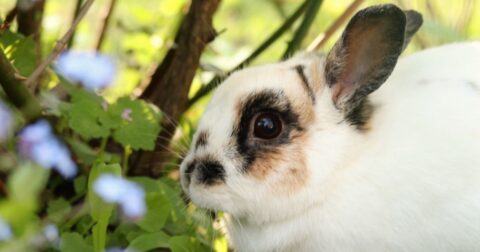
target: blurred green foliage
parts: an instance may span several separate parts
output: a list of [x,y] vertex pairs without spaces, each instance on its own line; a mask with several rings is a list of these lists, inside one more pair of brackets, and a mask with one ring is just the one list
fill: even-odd
[[[47,91],[40,95],[44,104],[58,120],[57,131],[61,132],[83,169],[89,169],[66,186],[74,194],[55,196],[66,187],[48,171],[30,163],[16,163],[13,151],[0,151],[0,172],[9,174],[6,186],[8,197],[0,199],[0,216],[8,220],[15,234],[15,242],[0,244],[1,251],[28,251],[32,249],[71,251],[102,251],[104,247],[121,246],[138,251],[148,251],[158,248],[169,248],[174,251],[227,251],[226,241],[208,214],[185,202],[182,198],[177,169],[178,157],[174,155],[171,166],[160,179],[134,177],[129,179],[142,185],[146,192],[147,214],[143,219],[134,221],[122,219],[117,209],[104,202],[92,193],[92,181],[102,173],[126,174],[128,168],[125,161],[133,149],[153,150],[155,137],[160,130],[158,122],[162,116],[160,111],[146,102],[135,99],[148,82],[148,78],[173,44],[174,37],[188,5],[188,0],[135,1],[119,0],[115,9],[101,51],[116,58],[119,71],[114,86],[98,95],[70,85],[50,71],[45,87],[50,88],[60,82],[72,99],[68,102],[58,100]],[[214,76],[228,71],[243,60],[302,3],[297,0],[223,0],[214,17],[214,27],[221,33],[206,49],[201,59],[201,67],[194,78],[191,95]],[[411,0],[380,1],[368,0],[362,6],[392,2],[406,9],[416,9],[424,15],[424,24],[405,54],[451,42],[480,39],[480,0]],[[42,56],[49,55],[57,39],[70,27],[76,1],[47,0],[42,26]],[[0,47],[21,75],[27,76],[34,70],[36,59],[33,39],[10,31],[0,33]],[[95,48],[100,24],[109,0],[97,0],[77,29],[72,50],[91,50]],[[304,48],[326,29],[346,8],[351,2],[346,0],[334,1],[325,0],[302,46]],[[172,152],[185,152],[208,97],[186,112],[180,122],[180,129],[175,136]],[[295,26],[252,63],[257,64],[276,61],[281,58],[294,31]],[[62,233],[59,245],[32,242],[46,223],[56,224]],[[111,138],[125,150],[122,154],[105,152],[106,139]],[[15,0],[1,0],[0,5],[0,21],[15,6]],[[321,50],[328,50],[340,34],[340,29]],[[126,120],[122,114],[127,109],[131,109],[130,119]],[[14,143],[9,143],[7,150],[14,150]],[[110,103],[105,109],[104,99]],[[10,30],[16,31],[15,22]]]

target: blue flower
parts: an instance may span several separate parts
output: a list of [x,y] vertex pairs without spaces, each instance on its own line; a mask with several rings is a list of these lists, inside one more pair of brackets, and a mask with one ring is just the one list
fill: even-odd
[[9,138],[12,134],[13,128],[13,118],[11,113],[9,109],[0,101],[0,143],[4,141]]
[[50,242],[55,242],[58,240],[59,236],[59,231],[56,225],[52,224],[49,224],[43,228],[43,236]]
[[9,224],[7,223],[0,217],[0,241],[5,241],[9,240],[13,238],[13,233]]
[[57,60],[56,69],[58,73],[73,82],[78,82],[86,88],[93,91],[107,87],[112,83],[116,73],[116,68],[114,62],[110,57],[94,52],[82,52],[68,51],[61,54]]
[[70,157],[70,153],[67,147],[63,143],[58,140],[52,132],[50,125],[47,121],[43,120],[24,128],[19,135],[19,140],[18,147],[20,154],[29,159],[46,168],[54,168],[66,178],[70,178],[76,175],[77,171],[77,167]]
[[99,195],[103,200],[109,203],[116,203],[121,206],[123,211],[128,217],[133,218],[138,218],[144,215],[146,211],[145,196],[145,192],[140,186],[133,182],[127,180],[121,177],[110,174],[102,174],[94,183],[94,189],[95,193]]

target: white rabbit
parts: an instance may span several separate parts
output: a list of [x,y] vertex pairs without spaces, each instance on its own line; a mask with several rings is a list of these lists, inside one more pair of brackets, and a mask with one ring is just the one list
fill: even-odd
[[393,5],[381,5],[362,10],[353,17],[340,39],[328,55],[304,54],[280,63],[248,68],[234,73],[217,89],[200,122],[191,149],[181,165],[182,185],[186,193],[197,206],[225,212],[227,216],[228,235],[236,251],[480,251],[480,42],[455,44],[422,51],[397,61],[399,55],[422,22],[421,15],[413,11],[404,12]]

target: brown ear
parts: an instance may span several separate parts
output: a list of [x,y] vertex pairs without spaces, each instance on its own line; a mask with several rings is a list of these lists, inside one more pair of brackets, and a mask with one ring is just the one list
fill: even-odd
[[358,12],[349,22],[340,39],[336,43],[333,48],[329,53],[326,60],[325,71],[326,82],[332,90],[334,103],[337,108],[348,114],[358,106],[366,96],[378,88],[386,80],[393,70],[398,58],[402,51],[404,46],[406,20],[406,16],[403,11],[394,5],[386,4],[367,8]]

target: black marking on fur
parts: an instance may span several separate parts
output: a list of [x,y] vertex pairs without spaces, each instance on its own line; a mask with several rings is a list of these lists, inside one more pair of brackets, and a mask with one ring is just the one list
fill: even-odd
[[196,159],[188,163],[185,172],[186,178],[188,183],[190,183],[192,175],[196,172],[196,177],[200,184],[211,185],[216,183],[225,181],[225,171],[223,167],[220,163],[210,156],[204,156],[206,157]]
[[198,149],[199,147],[203,147],[207,145],[208,143],[209,132],[207,131],[202,131],[198,133],[198,136],[195,145],[195,149]]
[[[233,128],[232,135],[236,137],[237,152],[243,157],[243,164],[242,171],[246,172],[254,161],[257,158],[269,152],[275,152],[278,146],[287,144],[291,142],[290,135],[292,130],[304,131],[299,124],[299,116],[293,111],[289,101],[281,90],[264,90],[264,91],[250,94],[240,105],[241,111],[238,112],[241,115],[239,123]],[[268,140],[258,139],[253,136],[251,127],[252,125],[251,121],[255,115],[263,112],[269,112],[278,114],[283,124],[283,129],[279,136],[273,139]]]
[[187,183],[190,183],[191,180],[191,176],[195,168],[195,163],[193,162],[189,162],[187,165],[187,167],[185,171],[185,175],[187,180]]
[[363,99],[357,107],[350,111],[350,113],[346,115],[345,119],[352,125],[356,127],[357,129],[362,130],[366,124],[370,119],[373,113],[374,108],[372,104],[370,103],[368,99]]
[[198,181],[203,184],[207,185],[211,185],[216,183],[219,182],[224,182],[225,180],[225,172],[224,168],[218,161],[212,160],[206,159],[208,160],[204,160],[197,163],[198,175]]
[[294,67],[294,68],[297,73],[302,81],[302,85],[307,93],[311,99],[313,104],[315,104],[316,100],[314,92],[309,83],[308,79],[305,74],[304,71],[305,66],[301,65],[298,65]]

